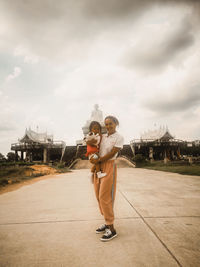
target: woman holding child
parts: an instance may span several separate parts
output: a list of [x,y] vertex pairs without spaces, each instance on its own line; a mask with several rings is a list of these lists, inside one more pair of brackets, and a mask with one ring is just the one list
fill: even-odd
[[[107,133],[102,135],[102,137],[100,132],[101,140],[99,146],[99,151],[98,156],[94,157],[90,157],[90,162],[96,165],[98,170],[94,172],[94,177],[93,177],[95,193],[97,198],[101,214],[104,215],[105,223],[96,230],[96,233],[104,233],[100,240],[103,241],[108,241],[112,239],[118,235],[114,227],[114,215],[113,208],[116,190],[116,186],[117,170],[115,162],[118,153],[123,147],[123,138],[116,130],[116,128],[119,124],[118,120],[113,116],[107,116],[104,121],[106,127]],[[93,139],[88,141],[86,145],[95,146],[96,141],[97,140]],[[99,127],[99,132],[101,129]]]

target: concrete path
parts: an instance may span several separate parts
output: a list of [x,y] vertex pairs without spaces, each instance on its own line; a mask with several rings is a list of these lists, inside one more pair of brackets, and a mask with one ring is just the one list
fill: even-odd
[[143,266],[153,267],[174,266],[187,266],[195,267],[200,266],[200,177],[188,176],[134,168],[123,168],[118,170],[118,188],[115,205],[115,213],[116,217],[115,226],[119,236],[108,243],[104,243],[99,240],[100,236],[95,234],[94,230],[104,221],[99,213],[97,203],[93,191],[93,187],[88,178],[88,170],[75,170],[71,173],[57,175],[30,185],[26,185],[15,191],[0,195],[0,266],[24,267],[35,266],[98,266],[106,267],[118,266],[122,267]]

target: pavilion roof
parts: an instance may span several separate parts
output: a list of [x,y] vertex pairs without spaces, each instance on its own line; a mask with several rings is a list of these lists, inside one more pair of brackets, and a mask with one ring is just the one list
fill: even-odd
[[174,138],[170,133],[167,127],[160,127],[159,129],[151,130],[149,130],[143,133],[140,138],[142,140],[167,140],[174,139]]
[[29,128],[30,129],[26,129],[24,136],[20,139],[18,140],[22,143],[27,142],[33,141],[31,142],[42,143],[48,143],[49,141],[53,141],[53,135],[49,135],[45,132],[46,133],[38,133],[34,131]]

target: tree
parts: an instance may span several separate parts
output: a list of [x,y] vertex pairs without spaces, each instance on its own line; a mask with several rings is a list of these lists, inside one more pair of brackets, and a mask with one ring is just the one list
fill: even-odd
[[0,162],[5,161],[6,161],[6,159],[4,155],[0,153]]
[[13,152],[9,152],[7,155],[7,160],[10,161],[15,161],[15,153]]

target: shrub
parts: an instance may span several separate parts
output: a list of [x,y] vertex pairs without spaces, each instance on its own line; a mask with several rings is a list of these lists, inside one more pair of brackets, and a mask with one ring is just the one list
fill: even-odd
[[141,154],[137,154],[136,156],[135,154],[134,161],[137,163],[145,163],[145,161],[146,161],[144,156]]
[[65,163],[62,162],[57,164],[57,168],[61,169],[64,168],[65,168]]

